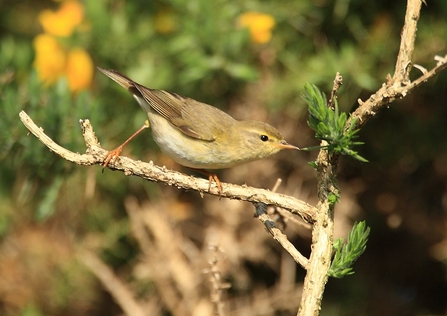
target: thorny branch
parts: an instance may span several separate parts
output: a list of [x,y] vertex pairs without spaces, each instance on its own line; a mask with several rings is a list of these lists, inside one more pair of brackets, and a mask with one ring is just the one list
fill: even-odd
[[[317,170],[319,201],[317,208],[316,220],[313,226],[312,235],[312,250],[307,267],[307,272],[303,288],[302,299],[299,310],[297,315],[318,315],[321,308],[321,302],[328,277],[327,273],[331,263],[334,219],[334,203],[328,199],[331,194],[338,196],[338,190],[336,184],[336,172],[339,155],[329,153],[322,148],[316,162]],[[408,0],[404,26],[402,31],[400,48],[393,77],[389,76],[383,86],[365,102],[359,101],[360,106],[351,116],[345,127],[345,131],[355,122],[357,130],[379,111],[397,98],[403,98],[409,93],[447,67],[447,55],[443,57],[436,56],[437,64],[432,70],[423,73],[421,77],[411,83],[409,76],[419,16],[422,0]],[[335,79],[331,99],[332,104],[339,86]]]
[[389,104],[398,99],[402,99],[421,85],[439,73],[447,68],[447,55],[443,56],[436,56],[434,58],[437,62],[436,66],[429,71],[424,71],[425,69],[419,66],[414,67],[420,70],[422,69],[423,75],[412,82],[401,83],[401,84],[395,81],[395,77],[391,78],[389,75],[387,78],[387,83],[383,83],[381,88],[374,94],[370,96],[368,100],[364,101],[359,99],[358,102],[360,105],[352,114],[346,126],[347,129],[352,123],[352,119],[357,119],[356,124],[357,124],[356,128],[362,127],[366,122]]
[[419,18],[422,0],[408,0],[404,26],[401,35],[401,42],[395,68],[395,72],[393,76],[387,75],[387,83],[383,83],[381,88],[366,101],[358,100],[359,106],[353,113],[345,128],[349,128],[353,119],[357,119],[356,128],[363,126],[366,122],[389,104],[397,99],[401,99],[443,70],[447,68],[447,55],[443,56],[435,56],[434,58],[438,63],[429,72],[420,66],[414,67],[421,70],[423,75],[411,83],[409,76],[412,64],[412,58],[416,36],[417,24]]

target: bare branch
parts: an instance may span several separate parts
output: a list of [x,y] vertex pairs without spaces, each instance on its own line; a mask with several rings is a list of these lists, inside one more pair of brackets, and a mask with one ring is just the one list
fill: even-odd
[[352,119],[357,118],[357,129],[364,125],[367,121],[392,102],[397,99],[401,99],[420,86],[422,83],[426,82],[443,70],[447,69],[447,55],[443,57],[436,56],[437,65],[430,70],[425,72],[422,76],[412,82],[406,82],[408,83],[394,81],[392,85],[393,79],[389,79],[388,83],[384,83],[381,88],[366,101],[358,101],[360,105],[353,113],[346,127],[347,129],[352,123]]
[[337,72],[334,80],[330,98],[328,102],[328,107],[329,107],[333,110],[335,110],[335,104],[337,96],[337,93],[340,88],[342,85],[342,77],[339,72]]
[[[335,203],[329,203],[328,194],[334,194],[338,196],[339,192],[336,186],[336,172],[338,161],[338,154],[331,155],[325,150],[321,150],[316,161],[317,166],[318,190],[319,199],[317,215],[312,232],[312,250],[307,268],[307,273],[304,282],[302,298],[299,309],[298,315],[318,315],[321,307],[321,302],[328,277],[327,273],[331,263],[334,222],[334,209]],[[328,144],[323,140],[322,146]]]
[[279,242],[284,249],[291,255],[294,260],[298,263],[306,270],[308,263],[308,259],[301,254],[293,245],[275,224],[270,218],[267,212],[266,205],[259,203],[255,203],[256,212],[255,215],[264,225],[272,236],[273,236],[275,240]]
[[203,272],[209,275],[209,279],[212,286],[211,293],[211,300],[214,304],[216,309],[215,313],[219,316],[225,316],[223,297],[224,292],[223,290],[231,288],[231,284],[223,281],[222,275],[218,268],[219,258],[220,260],[219,254],[224,253],[219,247],[215,246],[210,246],[210,248],[213,252],[213,257],[208,261],[210,268],[204,270]]
[[[245,201],[253,203],[263,203],[267,205],[278,206],[300,216],[305,222],[312,223],[316,211],[314,207],[304,202],[293,197],[268,191],[268,190],[245,186],[223,183],[223,191],[220,195],[217,187],[213,186],[209,189],[209,181],[204,179],[190,176],[155,165],[151,162],[147,163],[120,156],[114,163],[109,165],[108,168],[124,172],[128,176],[137,176],[151,181],[164,183],[179,188],[198,191],[200,194],[207,193],[218,196]],[[88,166],[97,164],[101,165],[105,156],[108,152],[101,148],[96,138],[89,120],[81,120],[80,122],[87,148],[87,154],[74,153],[62,147],[56,143],[44,133],[43,129],[38,127],[24,111],[21,111],[19,115],[23,123],[28,129],[32,133],[46,146],[52,151],[69,161],[76,164]]]
[[394,83],[401,86],[407,85],[410,82],[409,77],[409,73],[410,73],[415,43],[417,28],[417,24],[420,16],[420,12],[422,1],[420,0],[409,0],[407,3],[407,8],[406,12],[404,25],[401,34],[401,38],[400,47],[396,62],[395,70],[393,78]]
[[[408,0],[405,21],[402,31],[400,49],[397,57],[394,76],[390,77],[388,74],[387,81],[375,94],[371,95],[369,99],[365,101],[357,100],[360,105],[353,113],[346,126],[348,129],[352,123],[352,119],[356,119],[357,128],[359,128],[386,106],[395,100],[404,97],[425,82],[426,82],[443,70],[447,68],[447,54],[444,57],[434,56],[438,64],[429,71],[423,71],[423,75],[413,82],[410,81],[409,76],[411,68],[417,29],[417,23],[419,18],[422,0]],[[421,65],[415,68],[421,69]]]

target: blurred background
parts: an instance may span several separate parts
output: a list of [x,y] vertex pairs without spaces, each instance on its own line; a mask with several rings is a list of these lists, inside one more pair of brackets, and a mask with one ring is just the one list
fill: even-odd
[[[74,1],[1,0],[0,7],[0,315],[123,315],[123,311],[109,292],[122,287],[129,295],[122,304],[130,304],[132,296],[146,315],[212,315],[217,305],[230,315],[296,315],[304,273],[253,217],[254,209],[250,204],[184,191],[96,167],[75,166],[52,153],[25,130],[17,115],[22,109],[58,143],[75,152],[86,152],[78,120],[89,118],[103,148],[113,149],[141,126],[147,117],[127,92],[96,70],[96,66],[116,69],[145,86],[168,90],[217,106],[238,119],[255,119],[275,125],[290,143],[299,146],[318,145],[307,125],[307,108],[300,96],[306,81],[329,93],[336,72],[343,74],[343,86],[339,93],[340,108],[350,113],[357,105],[357,98],[366,99],[393,73],[406,6],[405,1],[317,0],[296,1],[216,0],[127,1],[121,0]],[[336,237],[346,237],[354,221],[366,220],[372,231],[366,252],[354,265],[355,274],[340,280],[329,279],[323,301],[321,315],[445,315],[447,311],[447,73],[442,73],[402,100],[394,103],[367,124],[358,136],[365,144],[357,148],[368,164],[342,156],[339,171],[341,202],[336,209]],[[316,204],[316,175],[307,162],[316,158],[316,152],[291,152],[219,172],[221,181],[272,189],[278,178],[283,180],[277,191]],[[446,0],[428,0],[421,13],[414,62],[429,69],[435,65],[434,56],[447,54]],[[161,154],[147,129],[124,149],[123,155],[194,175]],[[310,229],[297,218],[273,216],[302,254],[309,255]],[[413,79],[421,73],[413,68]]]

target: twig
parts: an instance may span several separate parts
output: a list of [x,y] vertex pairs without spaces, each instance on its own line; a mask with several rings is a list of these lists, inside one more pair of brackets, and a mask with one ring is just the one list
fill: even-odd
[[356,128],[359,128],[365,124],[368,120],[376,115],[380,111],[395,100],[404,98],[407,95],[436,75],[447,68],[447,55],[443,57],[437,56],[436,55],[437,65],[412,82],[408,82],[405,84],[400,84],[393,79],[388,78],[388,82],[383,84],[381,88],[374,94],[370,96],[368,100],[364,101],[359,99],[358,102],[360,105],[352,114],[345,128],[349,128],[352,123],[352,119],[356,119]]
[[[279,230],[284,230],[286,226],[286,223],[283,216],[278,212],[279,208],[277,207],[272,207],[274,206],[267,208],[267,213],[270,217],[270,215],[275,215],[274,220],[277,224],[277,226],[280,226]],[[276,182],[271,191],[274,192],[276,192],[279,188],[282,182],[282,178],[278,178]]]
[[274,192],[276,192],[279,188],[280,184],[281,186],[282,180],[281,178],[278,178],[273,187],[271,191]]
[[166,213],[150,207],[149,204],[140,205],[135,197],[130,197],[125,200],[125,206],[130,218],[132,231],[139,244],[144,256],[141,260],[141,270],[150,270],[151,276],[151,281],[154,284],[161,299],[169,311],[174,315],[185,315],[190,314],[190,301],[194,295],[194,290],[197,285],[198,279],[192,270],[190,263],[182,250],[182,236],[172,227],[170,222]]
[[219,316],[224,316],[225,314],[224,308],[224,304],[222,300],[223,290],[227,289],[231,287],[231,283],[222,282],[222,277],[221,273],[218,268],[217,265],[219,261],[218,252],[222,253],[222,251],[219,247],[215,246],[210,246],[211,250],[213,250],[214,254],[212,258],[209,262],[210,268],[204,270],[203,272],[209,275],[209,279],[212,286],[211,295],[211,301],[215,304],[216,310],[216,314]]
[[395,66],[395,72],[392,78],[388,74],[387,83],[383,84],[381,88],[366,101],[358,100],[360,106],[353,112],[351,117],[346,126],[348,129],[352,123],[352,119],[356,119],[356,128],[359,128],[389,104],[399,98],[403,98],[425,82],[436,75],[441,71],[447,68],[447,54],[443,57],[435,56],[435,60],[437,61],[437,65],[429,71],[425,72],[422,76],[412,82],[408,79],[411,68],[417,29],[417,23],[419,18],[422,0],[408,0],[404,26],[401,33],[401,40],[400,47]]
[[342,84],[342,77],[339,72],[337,72],[334,80],[330,98],[328,102],[328,107],[329,107],[333,110],[335,110],[335,104],[337,96],[337,93],[340,88]]
[[[278,207],[272,207],[267,210],[267,215],[272,215],[272,214],[277,216],[281,222],[281,224],[285,227],[287,221],[291,221],[300,226],[301,226],[306,229],[310,230],[312,227],[309,223],[306,223],[301,220],[295,216],[290,212],[282,209]],[[281,184],[283,179],[279,178],[278,178],[274,185],[272,189],[272,192],[276,192]],[[282,226],[281,229],[285,229]],[[275,218],[275,222],[277,221]]]
[[[217,187],[213,186],[209,189],[209,181],[207,180],[190,176],[155,165],[151,162],[147,163],[120,156],[114,164],[109,164],[108,168],[115,170],[123,171],[128,176],[137,176],[155,182],[160,182],[180,188],[197,191],[201,193],[208,193],[213,195],[256,203],[262,203],[280,207],[300,216],[305,222],[312,223],[316,210],[313,206],[290,196],[271,192],[267,190],[246,186],[223,183],[223,192],[220,194]],[[38,127],[24,111],[21,111],[19,115],[23,123],[28,129],[32,133],[46,146],[52,151],[71,162],[80,165],[89,166],[102,163],[107,151],[101,148],[96,138],[89,120],[81,120],[80,122],[87,148],[86,154],[80,154],[72,152],[57,144],[44,133],[43,129]]]
[[87,250],[84,250],[78,254],[79,260],[83,262],[100,281],[124,312],[126,315],[133,316],[145,316],[149,315],[143,309],[133,296],[132,292],[125,283],[121,281],[105,263],[103,263],[97,255]]
[[293,245],[287,238],[270,218],[267,213],[267,209],[265,204],[259,203],[254,203],[256,211],[255,215],[264,225],[275,240],[279,242],[284,249],[291,255],[294,260],[298,263],[305,269],[307,269],[308,259],[301,254]]

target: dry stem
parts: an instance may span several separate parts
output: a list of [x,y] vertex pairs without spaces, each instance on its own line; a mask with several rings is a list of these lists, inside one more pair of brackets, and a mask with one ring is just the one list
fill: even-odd
[[148,315],[136,299],[134,298],[133,293],[123,281],[121,281],[107,265],[101,261],[99,257],[91,251],[84,250],[78,253],[78,259],[84,263],[90,270],[101,282],[117,303],[122,309],[126,315],[143,316]]

